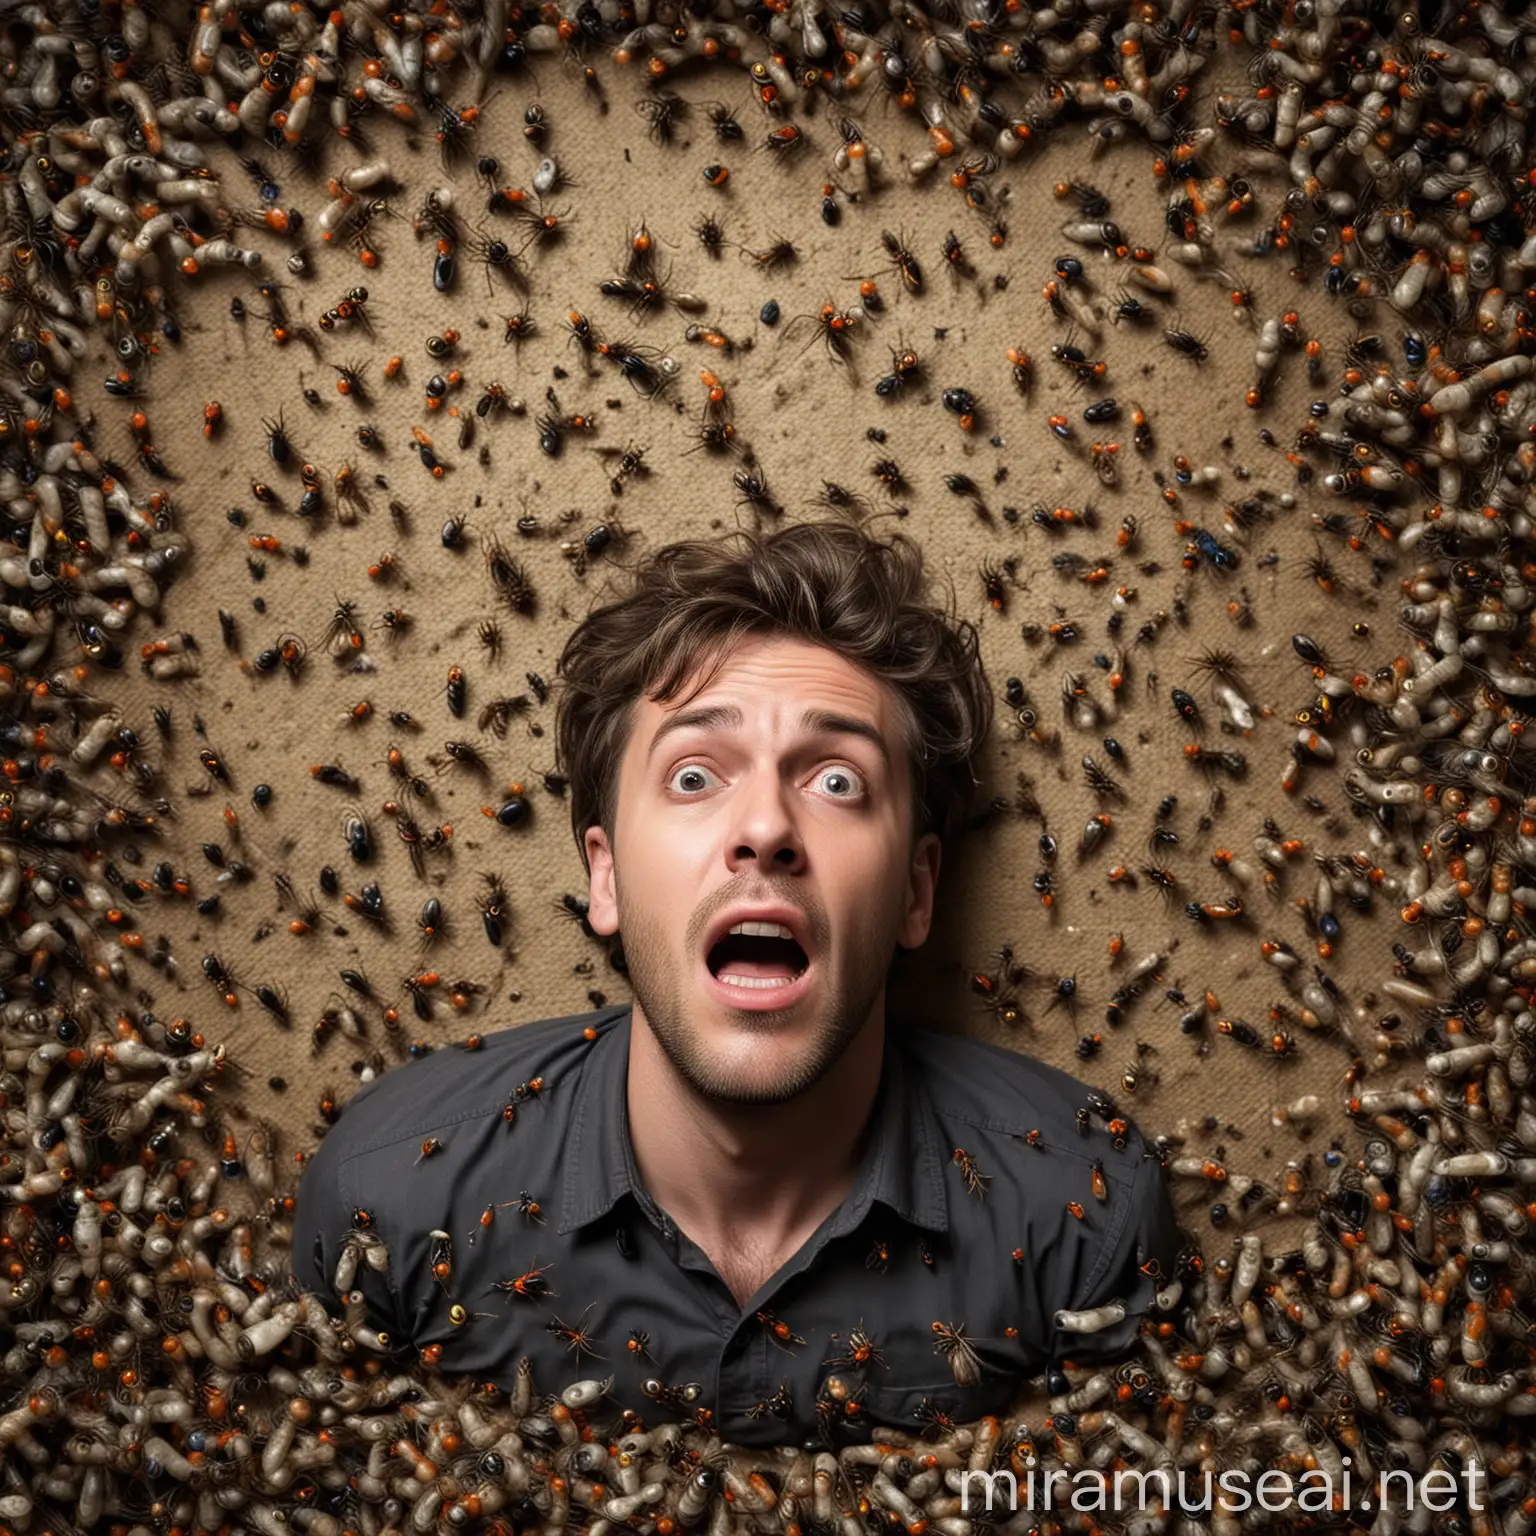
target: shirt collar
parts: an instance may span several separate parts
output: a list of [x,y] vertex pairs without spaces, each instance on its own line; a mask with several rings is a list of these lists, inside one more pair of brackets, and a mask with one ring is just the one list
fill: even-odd
[[[948,1231],[948,1211],[938,1122],[919,1073],[912,1068],[901,1026],[888,1023],[881,1080],[871,1114],[870,1133],[855,1182],[836,1222],[837,1229],[852,1230],[876,1200],[909,1222],[938,1232]],[[627,1113],[627,1077],[632,1009],[628,1006],[594,1026],[597,1035],[582,1071],[570,1134],[559,1232],[562,1236],[603,1216],[628,1192],[646,1207],[653,1207],[635,1166]]]

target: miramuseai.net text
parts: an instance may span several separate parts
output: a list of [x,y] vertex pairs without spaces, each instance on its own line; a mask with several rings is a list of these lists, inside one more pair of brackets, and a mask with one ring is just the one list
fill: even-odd
[[1416,1475],[1407,1469],[1383,1469],[1373,1482],[1351,1478],[1351,1458],[1344,1456],[1339,1477],[1315,1468],[1294,1475],[1276,1468],[1254,1473],[1238,1468],[1220,1470],[1187,1468],[1117,1469],[1113,1474],[1099,1469],[1034,1469],[1031,1456],[1022,1481],[1011,1471],[965,1471],[960,1478],[961,1511],[1010,1512],[1065,1508],[1081,1511],[1179,1509],[1186,1512],[1218,1510],[1236,1515],[1256,1507],[1275,1514],[1297,1514],[1386,1507],[1405,1512],[1421,1507],[1434,1512],[1450,1511],[1464,1498],[1468,1511],[1482,1511],[1487,1476],[1475,1457],[1466,1459],[1459,1477],[1443,1466]]

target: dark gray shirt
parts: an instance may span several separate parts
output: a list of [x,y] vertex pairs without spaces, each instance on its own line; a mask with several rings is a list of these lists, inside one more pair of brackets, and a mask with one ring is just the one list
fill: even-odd
[[[1110,1103],[1064,1073],[1017,1052],[960,1037],[889,1026],[880,1082],[852,1191],[788,1262],[741,1308],[703,1251],[651,1200],[636,1171],[625,1106],[631,1010],[625,1005],[491,1033],[476,1050],[452,1045],[386,1074],[357,1092],[308,1165],[299,1189],[292,1262],[298,1281],[337,1306],[333,1279],[347,1233],[363,1226],[386,1244],[388,1272],[357,1266],[368,1319],[400,1348],[440,1347],[439,1368],[511,1388],[520,1356],[531,1356],[537,1390],[552,1394],[580,1377],[614,1378],[607,1409],[634,1408],[650,1422],[708,1414],[717,1433],[739,1444],[844,1439],[876,1424],[912,1427],[1001,1411],[1028,1378],[1059,1362],[1108,1359],[1127,1350],[1158,1289],[1174,1278],[1182,1244],[1156,1156]],[[1086,1334],[1062,1327],[1055,1313],[1124,1302],[1125,1320]]]

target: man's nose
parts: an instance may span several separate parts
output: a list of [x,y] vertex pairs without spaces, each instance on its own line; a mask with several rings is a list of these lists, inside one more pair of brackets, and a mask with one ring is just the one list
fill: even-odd
[[741,798],[737,824],[732,836],[728,860],[733,868],[749,862],[781,868],[795,868],[804,857],[803,841],[785,800],[782,786],[772,785],[747,789]]

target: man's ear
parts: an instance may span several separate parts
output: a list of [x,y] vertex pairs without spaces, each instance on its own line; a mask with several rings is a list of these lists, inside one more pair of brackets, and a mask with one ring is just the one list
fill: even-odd
[[926,941],[931,925],[942,854],[942,843],[937,833],[929,832],[920,837],[914,848],[909,868],[908,899],[899,938],[900,945],[908,949],[917,949]]
[[616,894],[614,862],[608,833],[600,824],[586,828],[583,838],[583,846],[589,866],[589,907],[587,919],[594,931],[604,936],[616,933],[619,925]]

